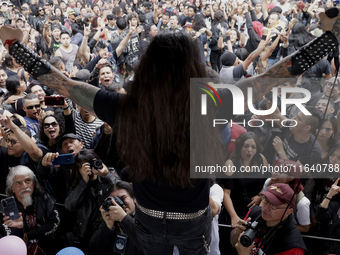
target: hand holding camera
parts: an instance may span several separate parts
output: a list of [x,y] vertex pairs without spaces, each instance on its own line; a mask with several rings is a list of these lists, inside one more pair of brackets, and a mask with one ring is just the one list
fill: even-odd
[[106,167],[100,159],[94,158],[89,163],[93,173],[104,178],[107,174],[109,171],[107,167]]
[[111,197],[107,197],[100,208],[103,220],[104,220],[108,228],[112,229],[115,221],[121,222],[126,215],[127,214],[124,210],[125,206],[126,208],[126,204],[123,199],[124,198],[117,196],[113,197],[109,196]]

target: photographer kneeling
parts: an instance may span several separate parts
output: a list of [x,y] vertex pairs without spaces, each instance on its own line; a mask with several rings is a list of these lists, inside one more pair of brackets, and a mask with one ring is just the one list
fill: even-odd
[[93,254],[103,254],[110,255],[121,254],[123,253],[127,255],[142,255],[143,253],[136,246],[137,241],[135,231],[135,223],[133,217],[135,213],[135,199],[132,187],[132,185],[124,181],[120,181],[108,191],[109,196],[100,208],[100,210],[103,220],[99,228],[93,235],[90,242],[90,248]]
[[[233,246],[235,246],[239,255],[259,254],[292,255],[303,255],[307,251],[301,235],[296,226],[296,222],[292,214],[295,205],[296,197],[293,190],[286,184],[278,183],[270,186],[268,188],[263,194],[263,198],[260,206],[255,206],[250,212],[247,222],[240,220],[236,228],[231,233],[231,242]],[[293,201],[290,201],[293,196],[294,195]],[[289,203],[288,209],[286,209]]]

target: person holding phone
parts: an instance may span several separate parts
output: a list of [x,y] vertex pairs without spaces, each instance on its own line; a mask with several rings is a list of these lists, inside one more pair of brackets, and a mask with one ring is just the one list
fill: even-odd
[[28,250],[28,254],[44,254],[42,251],[46,254],[54,254],[60,249],[52,237],[53,233],[58,229],[60,222],[59,214],[55,204],[55,199],[45,192],[44,192],[32,170],[25,166],[19,165],[11,169],[6,180],[6,195],[9,197],[14,196],[19,213],[19,219],[11,221],[8,216],[4,216],[0,222],[1,229],[0,236],[11,234],[17,235],[25,241]]
[[35,170],[37,166],[37,164],[47,151],[46,147],[40,144],[36,144],[34,140],[31,137],[31,133],[29,129],[23,126],[18,126],[7,116],[0,115],[0,123],[2,128],[6,128],[10,130],[6,139],[6,147],[0,147],[0,192],[4,193],[6,186],[5,181],[10,169],[20,164],[28,167]]

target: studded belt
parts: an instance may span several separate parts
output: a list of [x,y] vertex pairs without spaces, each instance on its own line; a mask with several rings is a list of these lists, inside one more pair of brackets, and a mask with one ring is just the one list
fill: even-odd
[[199,217],[204,214],[207,210],[209,206],[206,207],[206,208],[193,213],[184,213],[170,212],[160,211],[149,209],[146,208],[137,203],[136,204],[138,209],[145,214],[152,217],[163,219],[165,215],[166,220],[167,219],[172,220],[183,220],[194,219]]

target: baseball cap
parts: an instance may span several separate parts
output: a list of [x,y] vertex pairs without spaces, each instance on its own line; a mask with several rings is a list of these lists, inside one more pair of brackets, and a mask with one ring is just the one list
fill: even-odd
[[68,133],[64,135],[59,139],[58,143],[58,147],[61,148],[62,146],[63,141],[67,139],[68,138],[76,139],[80,141],[80,140],[79,136],[73,133]]
[[85,18],[89,19],[95,16],[94,15],[93,13],[87,13],[85,16]]
[[[294,208],[296,200],[296,197],[293,190],[288,184],[281,183],[277,183],[269,186],[266,191],[261,193],[262,194],[266,197],[271,204],[278,206],[284,204],[289,204],[290,201],[290,204],[290,208]],[[293,201],[292,199],[291,203],[290,200],[293,196],[294,195]]]
[[71,9],[66,13],[69,15],[75,14],[75,11],[72,9]]
[[76,17],[80,16],[81,14],[79,12],[75,12],[74,15]]

